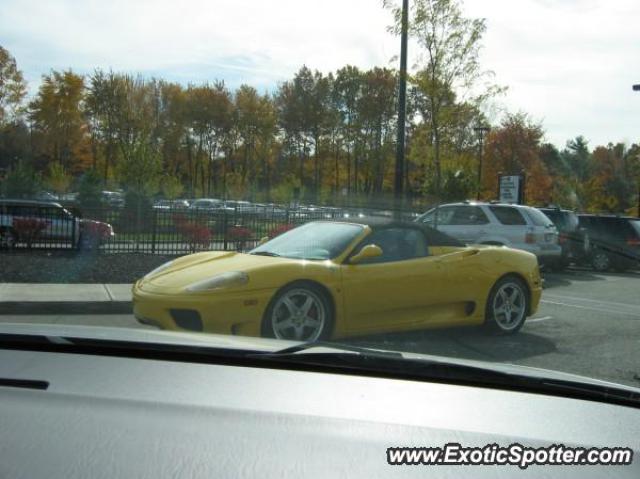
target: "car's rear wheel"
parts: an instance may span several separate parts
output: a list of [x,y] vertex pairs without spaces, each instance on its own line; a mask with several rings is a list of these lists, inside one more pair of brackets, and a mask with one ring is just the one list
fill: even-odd
[[612,261],[610,255],[606,252],[602,250],[597,250],[592,253],[591,258],[591,265],[595,271],[604,272],[610,269],[612,265]]
[[529,297],[528,290],[523,281],[515,276],[506,276],[498,281],[493,287],[489,295],[486,310],[486,314],[485,325],[490,331],[505,334],[512,334],[518,331],[524,324],[529,308]]
[[269,305],[262,323],[262,336],[287,340],[311,342],[329,338],[333,327],[333,307],[325,292],[311,283],[301,282],[292,284],[278,292]]

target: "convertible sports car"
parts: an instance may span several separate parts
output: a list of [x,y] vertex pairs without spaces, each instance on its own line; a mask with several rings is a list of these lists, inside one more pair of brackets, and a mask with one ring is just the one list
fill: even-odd
[[133,288],[134,314],[140,322],[170,329],[307,341],[334,339],[354,335],[485,323],[489,330],[501,333],[514,333],[521,328],[527,316],[536,312],[541,295],[542,283],[536,258],[532,253],[501,247],[467,246],[424,225],[377,220],[360,222],[321,221],[308,223],[278,236],[245,254],[233,252],[207,252],[188,255],[162,265],[137,282]]

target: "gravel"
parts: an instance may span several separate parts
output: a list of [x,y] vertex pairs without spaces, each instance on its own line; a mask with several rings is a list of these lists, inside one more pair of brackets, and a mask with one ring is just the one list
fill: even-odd
[[176,257],[164,255],[132,253],[106,254],[100,254],[93,252],[55,252],[31,251],[29,252],[0,252],[0,282],[23,283],[132,283],[151,270]]

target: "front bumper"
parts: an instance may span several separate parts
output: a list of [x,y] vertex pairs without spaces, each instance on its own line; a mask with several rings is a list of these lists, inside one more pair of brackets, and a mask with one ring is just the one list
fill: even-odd
[[[162,329],[182,331],[198,331],[217,334],[251,336],[260,336],[261,322],[267,306],[274,293],[270,290],[249,292],[244,291],[232,293],[218,291],[207,294],[165,294],[153,293],[146,291],[137,282],[133,288],[133,314],[140,323],[154,326]],[[193,326],[194,321],[184,322],[184,314],[199,318],[201,326]]]

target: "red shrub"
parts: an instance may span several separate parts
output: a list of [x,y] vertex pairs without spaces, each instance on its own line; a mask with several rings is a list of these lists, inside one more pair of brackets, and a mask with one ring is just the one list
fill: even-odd
[[184,214],[174,214],[173,219],[178,233],[182,236],[183,240],[189,244],[191,251],[195,251],[198,248],[208,248],[211,242],[212,232],[206,226],[197,224],[193,222],[189,222]]
[[12,226],[19,239],[27,243],[27,247],[31,248],[33,242],[49,224],[47,221],[33,218],[14,218]]
[[294,228],[296,226],[293,224],[281,224],[273,229],[268,233],[269,238],[273,238],[290,230]]
[[227,232],[227,238],[232,241],[236,242],[236,250],[240,251],[245,249],[246,243],[249,240],[255,235],[249,228],[237,225],[230,228]]

